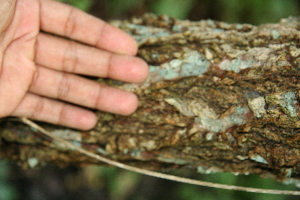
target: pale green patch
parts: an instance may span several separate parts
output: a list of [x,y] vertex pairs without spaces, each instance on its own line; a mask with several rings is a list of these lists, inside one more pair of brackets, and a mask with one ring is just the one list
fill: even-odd
[[252,160],[260,163],[267,164],[269,163],[265,160],[265,158],[259,155],[256,155],[249,158]]
[[27,161],[28,165],[32,168],[34,168],[39,164],[39,160],[37,158],[33,157],[31,159],[30,157]]
[[281,35],[280,34],[277,30],[272,30],[271,33],[273,39],[280,39]]
[[241,70],[252,67],[253,65],[253,61],[251,59],[247,60],[242,60],[240,56],[235,59],[231,60],[229,60],[227,59],[222,61],[219,65],[219,68],[222,70],[230,71],[234,71],[235,73],[239,73]]
[[199,76],[205,73],[208,69],[211,63],[206,59],[204,55],[196,51],[190,51],[184,54],[182,59],[174,59],[169,62],[164,63],[160,66],[150,66],[150,71],[151,73],[148,80],[150,82],[155,82],[163,80],[172,80],[172,79],[188,77],[195,76]]

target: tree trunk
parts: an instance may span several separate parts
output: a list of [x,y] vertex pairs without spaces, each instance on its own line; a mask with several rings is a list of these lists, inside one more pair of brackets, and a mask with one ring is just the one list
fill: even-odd
[[[85,132],[44,124],[40,124],[50,132],[90,151],[118,161],[143,168],[159,170],[169,170],[183,168],[204,173],[219,171],[240,174],[258,174],[264,177],[270,177],[282,181],[298,181],[300,176],[300,117],[299,113],[300,81],[299,18],[282,19],[279,24],[265,24],[258,27],[246,24],[230,24],[209,20],[197,22],[182,21],[165,16],[146,15],[142,18],[122,22],[116,21],[112,23],[134,36],[139,43],[139,56],[146,60],[150,66],[150,76],[143,84],[129,84],[99,78],[99,81],[136,93],[140,99],[140,104],[136,113],[126,117],[97,111],[99,118],[97,126],[93,130]],[[36,167],[50,162],[60,165],[96,163],[101,164],[97,161],[79,153],[49,138],[12,118],[8,118],[1,121],[0,141],[1,157],[15,160],[24,167]]]

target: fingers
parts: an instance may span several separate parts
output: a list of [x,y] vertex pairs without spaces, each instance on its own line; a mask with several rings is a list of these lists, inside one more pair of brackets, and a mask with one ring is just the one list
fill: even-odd
[[139,58],[131,56],[116,54],[81,44],[45,34],[39,34],[36,47],[36,56],[35,60],[38,64],[61,71],[86,75],[111,78],[122,81],[135,82],[141,82],[145,80],[148,74],[148,68],[146,63]]
[[88,130],[94,127],[96,124],[97,119],[94,113],[85,109],[74,106],[61,102],[45,98],[29,93],[25,97],[21,103],[14,112],[11,116],[18,116],[27,117],[36,120],[47,122],[53,124],[61,125],[73,128],[84,130]]
[[48,32],[67,37],[102,49],[118,53],[131,55],[135,55],[137,52],[137,44],[135,40],[131,37],[122,31],[108,24],[103,21],[92,16],[87,14],[80,10],[64,4],[51,0],[40,0],[41,18],[41,29]]
[[79,105],[104,111],[124,115],[128,115],[134,112],[138,105],[138,100],[136,96],[132,93],[108,86],[100,84],[96,82],[71,74],[58,72],[53,70],[42,67],[38,67],[37,70],[36,75],[30,88],[29,89],[30,92],[36,94],[73,103]]

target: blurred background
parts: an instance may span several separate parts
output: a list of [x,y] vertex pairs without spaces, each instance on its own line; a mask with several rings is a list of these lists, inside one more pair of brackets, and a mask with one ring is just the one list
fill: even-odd
[[[104,200],[183,200],[216,200],[223,199],[264,200],[287,200],[300,199],[298,197],[278,195],[260,194],[249,193],[208,188],[196,186],[164,180],[142,175],[112,167],[104,167],[94,166],[78,167],[72,166],[65,168],[49,165],[39,169],[29,169],[25,170],[21,169],[14,163],[4,160],[0,160],[0,200]],[[134,16],[142,16],[145,12],[150,12],[158,14],[166,14],[181,19],[187,19],[195,21],[208,18],[232,23],[248,23],[258,25],[264,23],[276,23],[282,18],[292,15],[299,15],[300,0],[249,0],[245,1],[237,0],[60,0],[63,2],[70,4],[105,20],[118,19],[128,19]],[[226,184],[271,189],[277,189],[296,190],[295,186],[278,183],[272,180],[262,179],[254,175],[244,176],[236,176],[225,173],[212,174],[210,175],[192,174],[189,172],[178,172],[178,174],[188,177],[196,179]]]
[[62,1],[71,4],[96,16],[105,20],[114,19],[127,19],[136,16],[140,16],[147,12],[151,12],[159,15],[164,14],[180,19],[198,20],[211,18],[209,19],[219,20],[231,23],[249,23],[257,25],[263,23],[278,22],[279,19],[292,15],[298,15],[300,2],[299,0],[249,0],[245,1],[237,0],[83,0],[60,0]]

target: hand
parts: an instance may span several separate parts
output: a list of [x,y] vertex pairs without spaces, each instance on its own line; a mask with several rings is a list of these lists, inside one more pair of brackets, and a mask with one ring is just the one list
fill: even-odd
[[[137,50],[137,44],[130,36],[106,23],[75,8],[52,0],[0,0],[0,112],[0,117],[13,116],[21,116],[33,119],[85,130],[90,129],[97,123],[96,115],[85,107],[91,108],[124,115],[128,115],[136,110],[138,103],[137,97],[132,93],[127,92],[86,79],[76,74],[104,77],[125,81],[136,82],[141,82],[146,79],[148,72],[147,64],[140,59],[135,57]],[[61,36],[72,40],[64,39]]]

